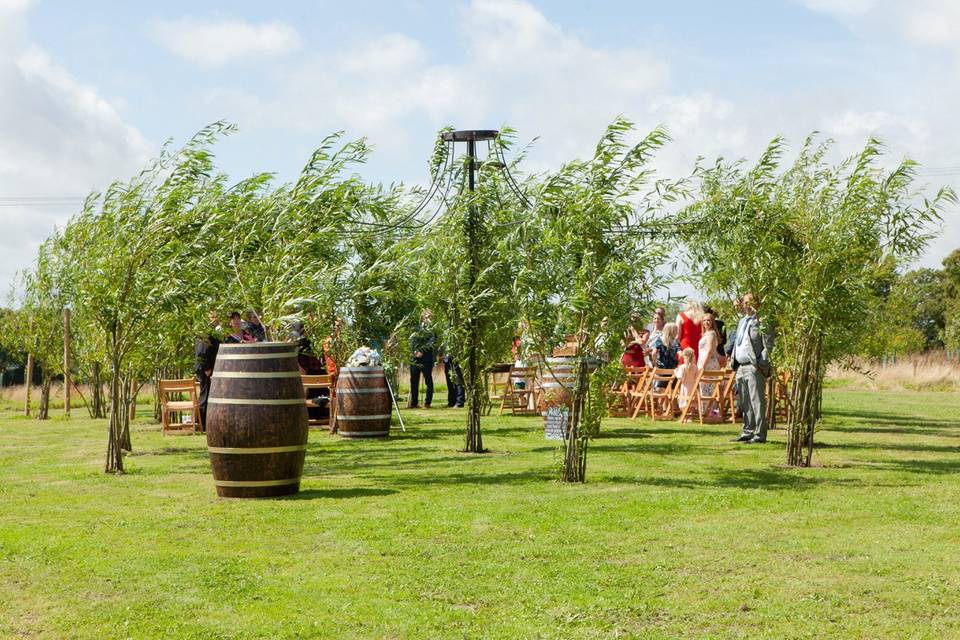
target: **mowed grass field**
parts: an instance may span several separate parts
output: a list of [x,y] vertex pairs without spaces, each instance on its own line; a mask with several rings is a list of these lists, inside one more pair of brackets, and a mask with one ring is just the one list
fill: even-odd
[[544,440],[541,419],[520,417],[489,418],[484,423],[487,456],[461,455],[462,410],[408,411],[406,432],[381,441],[345,441],[316,430],[311,433],[303,490],[296,499],[241,501],[216,498],[202,437],[165,437],[144,417],[136,422],[127,476],[103,475],[104,423],[78,418],[37,423],[6,411],[0,418],[0,638],[960,638],[960,395],[953,393],[880,393],[830,389],[825,399],[825,426],[812,470],[783,468],[784,432],[775,430],[766,446],[731,444],[734,427],[611,419],[591,448],[586,486],[566,486],[556,481],[557,445]]

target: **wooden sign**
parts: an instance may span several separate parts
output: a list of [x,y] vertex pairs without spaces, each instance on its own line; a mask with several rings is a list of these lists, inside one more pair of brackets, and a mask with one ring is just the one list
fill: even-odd
[[564,440],[566,435],[569,417],[569,413],[568,409],[559,407],[549,407],[544,415],[545,419],[545,438],[548,440]]

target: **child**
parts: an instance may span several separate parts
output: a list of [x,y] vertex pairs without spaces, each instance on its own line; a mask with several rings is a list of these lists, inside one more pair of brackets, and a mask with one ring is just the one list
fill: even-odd
[[694,393],[699,372],[695,360],[696,355],[692,348],[688,347],[682,351],[683,363],[676,368],[675,373],[675,377],[679,380],[680,388],[678,395],[678,404],[681,409],[685,408]]

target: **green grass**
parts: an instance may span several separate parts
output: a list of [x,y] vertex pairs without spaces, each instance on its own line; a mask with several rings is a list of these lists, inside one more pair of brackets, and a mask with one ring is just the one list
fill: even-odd
[[766,446],[735,446],[732,427],[611,420],[591,448],[586,486],[566,486],[555,481],[558,456],[536,418],[491,418],[484,425],[489,456],[461,455],[462,413],[445,410],[407,412],[408,432],[385,441],[347,441],[312,431],[302,494],[296,500],[238,501],[216,499],[202,437],[161,437],[157,426],[138,420],[124,477],[101,474],[104,424],[84,419],[39,423],[5,412],[0,420],[0,637],[46,638],[729,638],[960,638],[960,395],[940,393],[875,393],[830,389],[825,400],[826,425],[813,469],[784,469],[783,431],[775,432]]

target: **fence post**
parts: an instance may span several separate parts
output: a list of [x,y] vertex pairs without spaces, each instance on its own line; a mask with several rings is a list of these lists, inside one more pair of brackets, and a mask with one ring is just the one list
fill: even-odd
[[63,360],[64,382],[64,405],[65,416],[69,418],[71,414],[71,385],[70,362],[70,312],[69,308],[65,308],[63,312],[63,322],[64,344]]

